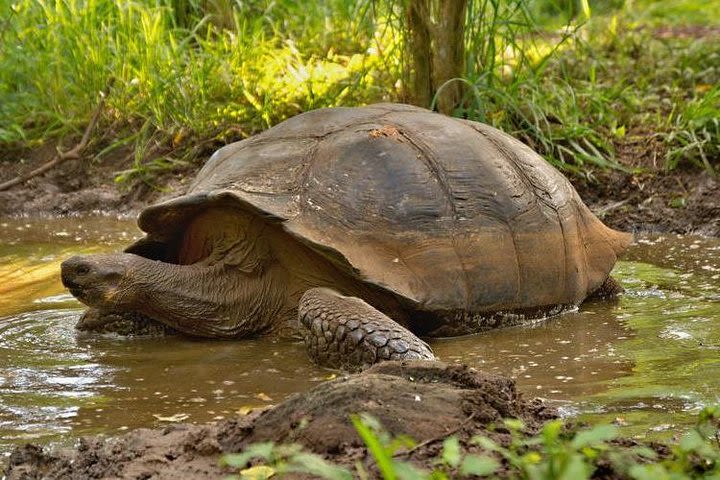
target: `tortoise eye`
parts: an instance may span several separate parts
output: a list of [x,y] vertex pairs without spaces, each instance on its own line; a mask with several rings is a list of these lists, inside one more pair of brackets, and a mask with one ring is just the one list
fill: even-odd
[[90,273],[90,268],[86,265],[82,265],[77,267],[76,272],[79,275],[85,275],[89,273]]

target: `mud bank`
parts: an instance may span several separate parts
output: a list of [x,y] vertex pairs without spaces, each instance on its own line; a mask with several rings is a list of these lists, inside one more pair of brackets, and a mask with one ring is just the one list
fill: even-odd
[[585,202],[603,222],[612,227],[622,231],[664,233],[693,234],[720,237],[720,181],[706,172],[692,171],[675,171],[667,173],[628,174],[620,172],[606,172],[599,176],[595,182],[571,178],[576,188]]
[[375,416],[392,435],[406,434],[418,441],[418,447],[404,453],[403,459],[428,468],[441,450],[442,439],[455,433],[464,444],[473,435],[483,434],[501,443],[509,442],[509,433],[502,428],[489,429],[504,418],[520,418],[526,423],[528,434],[536,433],[544,422],[556,417],[556,412],[538,400],[527,401],[518,394],[512,380],[438,362],[415,361],[411,362],[385,362],[357,375],[326,382],[304,394],[296,394],[277,406],[230,420],[203,425],[180,424],[158,429],[139,429],[118,437],[94,437],[82,439],[74,449],[56,450],[29,445],[14,450],[4,472],[9,480],[46,478],[50,479],[137,478],[169,479],[184,478],[221,478],[230,472],[218,465],[222,454],[242,451],[247,445],[256,442],[298,443],[338,464],[352,467],[358,460],[372,472],[374,465],[368,452],[349,420],[351,414],[362,412]]

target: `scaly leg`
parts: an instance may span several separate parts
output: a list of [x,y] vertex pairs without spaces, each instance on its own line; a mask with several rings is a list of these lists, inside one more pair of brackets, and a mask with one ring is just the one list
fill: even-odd
[[301,298],[298,311],[300,322],[304,327],[304,337],[309,356],[317,363],[324,366],[349,370],[360,370],[383,360],[408,359],[435,359],[434,355],[430,347],[411,332],[359,298],[343,296],[333,290],[325,288],[314,288],[307,291]]

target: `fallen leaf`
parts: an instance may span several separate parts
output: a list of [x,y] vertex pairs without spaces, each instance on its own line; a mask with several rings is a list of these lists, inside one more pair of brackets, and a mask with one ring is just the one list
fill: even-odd
[[246,469],[240,471],[241,478],[251,480],[265,480],[270,478],[275,475],[275,470],[271,467],[263,465],[259,465]]
[[236,412],[237,414],[242,415],[247,415],[251,412],[253,411],[254,407],[248,406],[243,406],[236,410]]
[[254,396],[259,400],[267,402],[273,401],[271,400],[273,399],[266,394],[261,392],[257,394]]
[[152,414],[158,421],[167,422],[179,422],[188,419],[190,415],[183,413],[179,413],[169,416],[163,416],[159,414]]

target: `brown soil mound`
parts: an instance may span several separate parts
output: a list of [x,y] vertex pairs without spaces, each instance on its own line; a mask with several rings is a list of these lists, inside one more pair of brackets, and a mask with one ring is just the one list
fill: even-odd
[[622,231],[694,234],[709,236],[720,236],[720,179],[711,176],[706,172],[695,172],[675,171],[671,173],[659,173],[630,174],[614,171],[599,175],[596,182],[575,181],[575,185],[582,198],[605,224]]
[[526,422],[528,433],[535,433],[542,423],[557,415],[539,401],[525,402],[516,391],[514,382],[507,378],[484,374],[462,366],[448,366],[437,361],[384,362],[360,374],[325,383],[304,394],[297,394],[274,408],[222,423],[203,425],[177,425],[162,429],[140,429],[119,437],[111,438],[96,437],[82,440],[75,449],[53,452],[31,445],[16,449],[11,456],[5,472],[9,480],[45,478],[54,479],[131,478],[175,479],[180,478],[221,478],[229,472],[218,467],[221,454],[242,451],[248,444],[269,440],[285,443],[295,442],[340,464],[353,465],[357,460],[370,465],[368,453],[348,419],[351,414],[363,412],[373,415],[394,435],[408,434],[420,443],[404,457],[419,465],[429,466],[432,458],[436,457],[443,438],[456,433],[463,441],[476,434],[484,434],[502,443],[507,441],[508,433],[503,428],[489,431],[488,427],[507,417],[519,418]]

